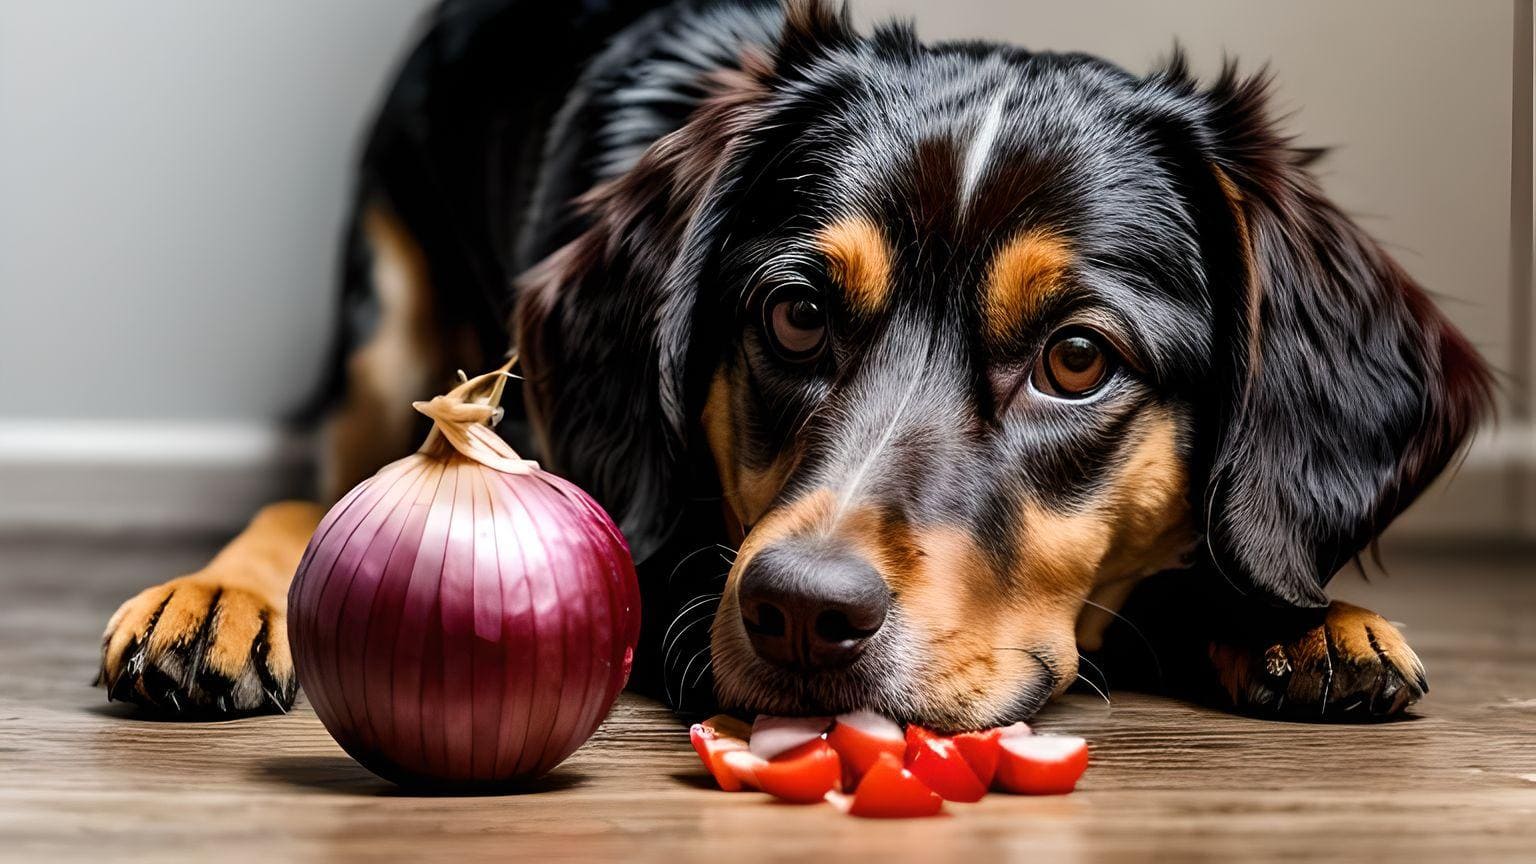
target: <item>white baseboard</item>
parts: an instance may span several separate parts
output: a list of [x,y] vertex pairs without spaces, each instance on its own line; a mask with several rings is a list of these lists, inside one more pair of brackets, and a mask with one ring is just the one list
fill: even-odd
[[0,420],[0,531],[54,530],[192,532],[221,532],[239,528],[262,504],[310,492],[314,449],[308,437],[268,423]]
[[[264,503],[311,493],[315,450],[312,437],[263,422],[177,422],[0,420],[0,531],[46,530],[220,532],[238,528]],[[1434,485],[1392,530],[1393,536],[1439,538],[1531,537],[1536,527],[1536,495],[1522,493],[1536,475],[1536,424],[1511,424],[1481,432],[1454,476]]]

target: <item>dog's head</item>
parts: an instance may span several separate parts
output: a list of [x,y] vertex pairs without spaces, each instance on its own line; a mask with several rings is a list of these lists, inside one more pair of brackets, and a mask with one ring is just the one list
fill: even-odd
[[1142,79],[1100,60],[973,43],[925,46],[899,26],[862,38],[823,4],[792,4],[782,37],[711,83],[715,94],[627,173],[588,196],[591,228],[525,281],[518,338],[532,372],[531,403],[553,463],[592,490],[616,515],[640,557],[661,545],[695,488],[699,453],[713,461],[726,529],[739,548],[713,621],[713,681],[725,705],[776,713],[827,712],[863,706],[943,727],[981,726],[1028,715],[1075,677],[1078,620],[1090,595],[1159,570],[1202,563],[1278,604],[1319,605],[1329,576],[1364,547],[1446,464],[1487,403],[1486,374],[1474,354],[1395,263],[1325,199],[1266,114],[1263,80],[1228,74],[1202,89],[1178,62]]

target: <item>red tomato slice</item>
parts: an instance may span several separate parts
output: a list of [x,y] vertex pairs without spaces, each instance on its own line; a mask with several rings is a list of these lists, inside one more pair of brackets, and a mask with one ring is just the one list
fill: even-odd
[[740,778],[722,760],[727,752],[748,750],[748,743],[744,738],[726,733],[726,730],[746,732],[747,728],[743,723],[725,715],[721,715],[691,726],[690,737],[695,750],[722,790],[732,792],[742,790]]
[[1016,794],[1064,794],[1072,791],[1088,764],[1089,757],[1086,741],[1080,737],[1051,735],[1003,736],[1000,742],[1001,755],[995,780],[999,789]]
[[995,774],[1000,756],[999,742],[1004,732],[1000,727],[987,730],[963,733],[953,737],[954,744],[983,787],[990,787]]
[[721,764],[731,773],[741,788],[760,790],[756,776],[756,770],[758,766],[765,765],[766,761],[752,755],[748,750],[734,750],[723,753],[720,759]]
[[859,711],[838,716],[826,740],[838,753],[842,763],[844,789],[854,790],[863,776],[874,764],[881,753],[889,753],[900,759],[906,752],[906,742],[901,727],[893,721],[875,712]]
[[962,755],[954,740],[933,733],[914,724],[907,727],[906,768],[926,786],[945,800],[968,803],[978,801],[985,796],[987,789]]
[[721,759],[744,785],[759,789],[783,800],[799,803],[813,803],[821,800],[839,784],[841,771],[838,755],[825,740],[817,739],[785,753],[773,760],[764,760],[748,752],[736,751],[725,753]]
[[719,761],[733,776],[739,788],[745,788],[755,790],[760,789],[756,776],[756,770],[758,766],[765,765],[767,761],[754,756],[747,749],[729,751],[722,754]]
[[942,811],[942,799],[910,772],[902,767],[900,760],[890,753],[880,753],[874,765],[867,771],[853,796],[829,793],[827,800],[844,812],[854,816],[870,818],[901,818],[933,816]]

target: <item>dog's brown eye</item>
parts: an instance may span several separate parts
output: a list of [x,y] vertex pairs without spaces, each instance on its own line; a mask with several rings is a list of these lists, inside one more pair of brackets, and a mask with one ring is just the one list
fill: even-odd
[[826,341],[827,322],[825,312],[813,299],[803,296],[789,296],[771,302],[767,313],[768,334],[775,350],[782,358],[796,362],[803,362],[813,359],[819,355]]
[[1048,393],[1067,398],[1080,398],[1089,395],[1098,389],[1108,377],[1110,361],[1103,346],[1091,336],[1080,331],[1070,331],[1054,337],[1047,347],[1037,368],[1036,386]]

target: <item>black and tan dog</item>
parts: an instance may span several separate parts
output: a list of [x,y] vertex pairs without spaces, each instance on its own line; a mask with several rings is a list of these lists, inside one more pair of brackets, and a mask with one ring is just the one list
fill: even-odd
[[[619,3],[449,2],[401,69],[366,148],[344,282],[345,309],[327,487],[330,497],[411,448],[421,432],[409,404],[449,385],[454,368],[489,369],[515,344],[527,374],[523,445],[591,491],[615,514],[643,567],[647,624],[638,681],[686,708],[825,713],[863,706],[940,727],[978,727],[1028,716],[1077,678],[1081,651],[1102,653],[1118,685],[1156,665],[1165,678],[1219,685],[1242,710],[1323,718],[1395,714],[1425,692],[1424,670],[1397,630],[1373,612],[1328,601],[1323,589],[1444,467],[1488,407],[1488,375],[1472,350],[1393,261],[1325,198],[1267,111],[1263,76],[1196,83],[1178,59],[1142,78],[1095,58],[977,42],[924,45],[903,25],[861,35],[824,3],[677,2],[648,10]],[[112,696],[179,711],[237,712],[289,706],[296,690],[282,627],[287,580],[321,508],[294,502],[272,506],[204,570],[146,591],[123,606],[107,628],[102,674]]]

